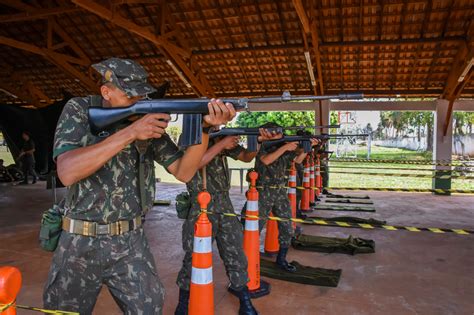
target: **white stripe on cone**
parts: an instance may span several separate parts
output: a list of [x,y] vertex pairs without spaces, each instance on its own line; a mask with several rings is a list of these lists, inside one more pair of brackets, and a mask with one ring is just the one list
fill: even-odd
[[247,210],[250,211],[258,211],[258,201],[247,201]]
[[258,231],[259,229],[259,225],[258,220],[250,219],[247,218],[245,221],[245,230],[248,231]]
[[212,267],[206,268],[198,268],[192,267],[191,279],[192,283],[200,285],[206,285],[212,283],[213,279],[212,271]]
[[202,237],[194,236],[194,238],[193,251],[197,253],[211,253],[212,251],[212,238],[210,237]]

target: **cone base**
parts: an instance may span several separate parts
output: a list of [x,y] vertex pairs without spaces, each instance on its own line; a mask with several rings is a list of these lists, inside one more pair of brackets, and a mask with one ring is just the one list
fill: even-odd
[[271,257],[271,258],[275,257],[278,253],[278,251],[266,251],[262,253],[261,252],[261,256],[267,257]]
[[260,283],[260,288],[253,290],[249,290],[250,297],[253,299],[259,298],[267,295],[270,294],[271,288],[270,284],[268,282],[264,281],[261,278]]

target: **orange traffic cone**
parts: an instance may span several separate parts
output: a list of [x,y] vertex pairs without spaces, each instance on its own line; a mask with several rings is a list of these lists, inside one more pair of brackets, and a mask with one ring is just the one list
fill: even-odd
[[20,290],[22,281],[21,273],[17,268],[9,266],[0,267],[0,315],[16,315],[16,298]]
[[[192,261],[192,267],[190,291],[189,310],[189,315],[214,315],[214,309],[213,283],[212,268],[212,226],[206,213],[202,211],[195,226]],[[209,192],[199,192],[198,199],[201,209],[206,210],[211,198]]]
[[[267,222],[267,226],[264,246],[265,254],[272,256],[277,254],[279,250],[278,231],[278,225],[276,221],[274,220],[268,219]],[[273,215],[270,211],[270,217],[273,217]]]
[[315,174],[314,170],[315,166],[313,152],[311,152],[309,156],[310,156],[309,161],[310,159],[310,188],[309,192],[310,196],[310,205],[311,207],[315,205],[315,185],[316,187],[315,178]]
[[316,170],[315,179],[317,190],[317,195],[318,197],[321,193],[323,188],[322,181],[321,171],[320,162],[320,154],[317,154],[316,157],[316,161],[315,166]]
[[[291,165],[288,186],[289,186],[288,191],[288,196],[290,203],[291,208],[292,218],[296,218],[297,209],[297,205],[296,184],[297,186],[296,177],[296,173],[295,162],[293,161]],[[296,224],[297,223],[293,222],[293,229],[296,229]]]
[[260,253],[259,248],[260,244],[259,237],[259,222],[257,218],[259,214],[258,209],[258,192],[256,188],[256,181],[259,175],[254,171],[249,172],[250,186],[247,195],[247,204],[244,235],[244,251],[247,257],[248,263],[248,273],[249,281],[247,284],[251,297],[255,298],[267,295],[270,293],[270,285],[266,282],[260,279]]
[[303,183],[303,187],[304,189],[302,193],[300,208],[301,211],[310,211],[310,189],[310,180],[309,175],[310,177],[309,170],[309,158],[307,155],[305,162],[304,170]]

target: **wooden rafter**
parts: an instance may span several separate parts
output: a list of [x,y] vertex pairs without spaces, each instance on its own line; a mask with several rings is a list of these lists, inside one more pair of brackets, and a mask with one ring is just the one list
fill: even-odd
[[[306,10],[301,0],[292,0],[293,5],[297,13],[303,29],[306,35],[310,35],[311,39],[312,50],[316,60],[317,83],[319,87],[319,94],[324,94],[324,86],[322,74],[321,57],[319,47],[319,34],[316,21],[316,14],[309,19],[306,13]],[[318,94],[316,90],[314,94]]]
[[0,43],[5,45],[23,50],[36,54],[40,55],[44,57],[54,64],[80,81],[90,91],[96,91],[97,87],[94,81],[70,64],[70,62],[77,63],[82,63],[81,59],[73,57],[68,55],[62,54],[50,49],[40,47],[30,44],[26,43],[2,36],[0,36]]
[[69,13],[73,13],[82,10],[82,9],[74,7],[58,7],[54,8],[36,9],[34,11],[30,9],[24,13],[20,13],[11,15],[0,15],[0,23],[4,23],[21,22],[34,20],[41,19],[46,19],[52,16]]
[[138,25],[101,5],[89,0],[71,0],[77,5],[88,11],[97,15],[104,19],[137,35],[148,40],[156,45],[163,53],[169,59],[173,61],[177,69],[183,73],[192,83],[192,86],[197,94],[200,95],[213,96],[214,92],[203,75],[200,75],[199,71],[196,73],[191,69],[184,58],[190,59],[191,55],[191,51],[189,49],[185,49],[172,42],[168,38],[155,34],[147,28],[142,26]]
[[42,107],[51,104],[52,100],[39,88],[19,73],[13,67],[3,62],[0,65],[6,77],[0,83],[0,88],[14,95],[20,99],[29,103],[37,107]]

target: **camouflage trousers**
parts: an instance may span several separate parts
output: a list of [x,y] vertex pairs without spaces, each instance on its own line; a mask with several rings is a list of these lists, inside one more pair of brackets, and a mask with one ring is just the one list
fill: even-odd
[[[243,248],[243,229],[238,217],[229,217],[221,215],[210,214],[208,217],[212,225],[213,240],[216,241],[220,256],[223,261],[227,275],[233,288],[238,290],[246,285],[248,281],[247,264],[247,260]],[[194,226],[200,213],[200,207],[196,200],[196,194],[190,194],[193,201],[188,217],[185,221],[182,228],[182,244],[185,255],[183,261],[182,267],[178,275],[176,283],[180,289],[189,290],[190,286],[194,232]],[[220,192],[215,194],[211,194],[212,198],[211,202],[208,206],[208,211],[212,212],[231,213],[235,213],[228,192]]]
[[[259,200],[258,204],[259,212],[259,216],[264,217],[268,217],[271,211],[274,216],[285,218],[291,218],[291,208],[286,188],[279,188],[275,189],[271,188],[264,188],[259,190]],[[282,222],[278,221],[278,237],[280,246],[288,248],[291,244],[291,239],[293,235],[293,231],[291,222]],[[259,222],[259,230],[261,231],[265,225],[267,220],[262,218]]]
[[124,314],[161,314],[164,300],[164,288],[158,277],[153,257],[142,227],[136,230],[116,236],[107,236],[89,237],[73,234],[63,231],[57,248],[54,254],[43,296],[44,308],[78,312],[82,314],[92,314],[97,297],[103,284],[107,286],[114,299],[118,304]]

